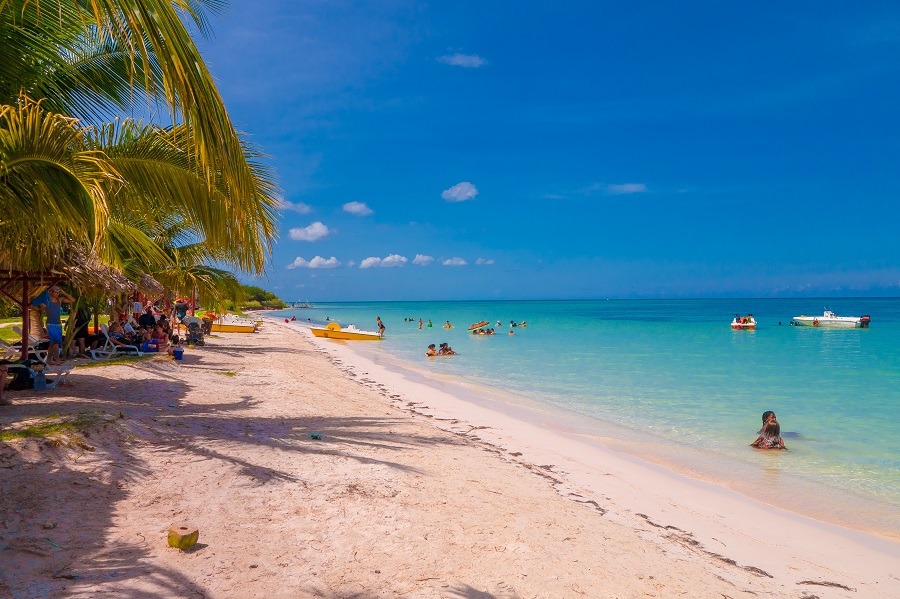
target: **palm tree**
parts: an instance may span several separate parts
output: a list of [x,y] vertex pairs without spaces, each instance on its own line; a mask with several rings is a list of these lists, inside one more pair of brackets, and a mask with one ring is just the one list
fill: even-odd
[[[277,202],[272,174],[261,165],[259,154],[242,142],[233,127],[211,78],[180,16],[185,14],[201,32],[208,28],[201,8],[219,8],[220,0],[0,0],[0,261],[38,271],[59,260],[65,246],[84,245],[118,268],[142,259],[148,269],[165,263],[164,254],[135,222],[158,211],[192,232],[195,240],[207,244],[210,252],[228,256],[230,265],[248,272],[261,272],[274,239]],[[167,126],[126,121],[110,124],[101,122],[115,111],[140,109],[159,102],[167,106],[172,123]]]

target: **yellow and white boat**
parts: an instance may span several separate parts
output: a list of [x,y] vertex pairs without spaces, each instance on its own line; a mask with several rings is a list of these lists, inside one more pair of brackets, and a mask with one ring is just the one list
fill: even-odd
[[353,325],[348,325],[345,329],[335,322],[331,322],[325,327],[311,327],[310,329],[314,336],[324,338],[348,340],[380,340],[381,336],[377,332],[366,331],[358,329]]
[[233,315],[227,314],[218,317],[213,323],[211,327],[211,332],[216,333],[252,333],[256,332],[258,325],[255,321],[237,317]]

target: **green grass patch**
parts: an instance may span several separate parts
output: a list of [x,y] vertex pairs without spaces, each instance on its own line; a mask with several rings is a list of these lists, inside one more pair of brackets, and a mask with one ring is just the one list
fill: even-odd
[[0,431],[0,441],[8,441],[16,439],[33,438],[58,439],[63,437],[71,439],[74,444],[82,447],[86,447],[83,440],[84,434],[101,420],[100,414],[96,412],[83,412],[73,416],[67,416],[53,415],[43,418],[36,422],[20,428],[10,429]]
[[15,333],[9,325],[4,327],[0,327],[0,339],[9,343],[17,341],[21,341],[21,336]]
[[107,359],[96,360],[92,360],[88,362],[82,362],[77,365],[77,369],[99,367],[103,366],[129,364],[143,360],[143,357],[139,357],[135,355],[129,355],[125,356],[119,356]]

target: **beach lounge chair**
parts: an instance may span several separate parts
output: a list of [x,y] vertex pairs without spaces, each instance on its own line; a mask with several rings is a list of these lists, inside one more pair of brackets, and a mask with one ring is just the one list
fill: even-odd
[[0,340],[0,360],[14,361],[19,359],[21,355],[21,352],[19,347],[12,345],[1,339]]
[[91,350],[88,352],[92,359],[96,360],[107,359],[111,358],[115,356],[130,355],[142,356],[143,354],[137,346],[133,345],[117,345],[110,339],[107,325],[99,325],[105,340],[104,344],[99,348]]
[[62,383],[66,381],[72,370],[71,366],[65,365],[61,365],[57,366],[48,366],[44,371],[46,378],[46,387],[49,389],[55,389]]
[[[26,378],[34,379],[36,375],[36,366],[43,366],[42,370],[45,380],[45,389],[54,389],[67,380],[72,371],[72,367],[68,365],[46,366],[41,362],[28,360],[24,363],[13,363],[7,364],[8,370],[8,378],[12,380],[17,379],[19,375],[25,374]],[[11,390],[17,390],[31,387],[11,387]]]
[[[33,355],[37,359],[45,363],[47,362],[48,353],[49,353],[47,349],[38,349],[42,341],[30,334],[28,336],[28,352],[29,356]],[[18,326],[12,326],[11,328],[20,338],[22,335],[22,329]]]

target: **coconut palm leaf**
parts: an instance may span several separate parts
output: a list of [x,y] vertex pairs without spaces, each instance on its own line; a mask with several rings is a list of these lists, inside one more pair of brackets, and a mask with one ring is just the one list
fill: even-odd
[[[131,60],[127,48],[118,40],[101,35],[97,27],[85,26],[81,11],[75,6],[61,3],[57,19],[40,18],[37,5],[32,2],[24,6],[21,14],[0,10],[0,103],[13,104],[20,93],[44,100],[45,108],[51,111],[74,115],[94,124],[107,120],[120,110],[146,111],[161,96],[162,78],[154,53],[150,52],[146,63]],[[135,81],[147,81],[150,91],[135,85]]]
[[[107,125],[91,133],[90,145],[103,153],[128,183],[118,190],[113,208],[116,219],[127,222],[140,222],[149,235],[171,234],[175,230],[185,240],[203,240],[210,254],[234,267],[250,272],[260,272],[264,267],[264,258],[270,251],[277,217],[272,176],[265,166],[253,163],[256,192],[249,196],[236,197],[224,180],[216,179],[213,186],[208,185],[203,173],[190,154],[187,127],[183,126],[167,129],[126,119],[114,125]],[[248,146],[247,156],[254,155]]]
[[92,246],[102,238],[109,216],[108,198],[123,182],[102,151],[86,146],[83,130],[76,120],[44,110],[40,102],[22,96],[17,104],[0,106],[0,259],[8,260],[14,255],[19,268],[41,270],[53,264],[60,249],[74,242]]
[[[100,38],[113,40],[131,64],[130,76],[142,75],[142,80],[132,80],[135,87],[142,87],[148,95],[162,98],[168,107],[172,122],[184,122],[192,131],[192,150],[210,185],[220,176],[238,196],[252,195],[254,185],[252,172],[237,134],[232,124],[213,80],[182,18],[190,19],[202,34],[209,28],[204,11],[220,9],[224,4],[221,0],[0,0],[0,13],[38,29],[51,30],[50,22],[62,20],[60,16],[77,13],[87,36],[95,29]],[[154,59],[162,76],[162,89],[154,76]],[[48,44],[58,48],[58,38],[51,37]]]

